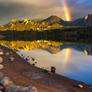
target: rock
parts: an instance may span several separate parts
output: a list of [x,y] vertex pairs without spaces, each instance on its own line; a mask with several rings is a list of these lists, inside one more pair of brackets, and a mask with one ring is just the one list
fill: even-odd
[[0,66],[0,70],[4,68],[4,67],[1,63]]
[[83,88],[85,87],[81,84],[77,84],[72,86],[75,86],[73,87]]
[[10,60],[13,61],[14,61],[15,58],[14,57],[10,57]]
[[4,77],[0,82],[1,84],[5,86],[10,86],[8,85],[14,84],[12,80],[10,78],[6,77]]
[[3,51],[0,51],[0,55],[3,55],[4,54]]
[[9,54],[9,52],[5,53],[6,56],[10,55]]
[[83,88],[84,86],[80,84],[78,84],[79,88]]
[[0,63],[4,62],[3,61],[3,58],[1,56],[0,58]]
[[1,71],[0,74],[0,81],[4,76],[4,75]]
[[[1,89],[0,92],[37,92],[37,89],[36,88],[31,86],[27,87],[19,86],[15,85],[13,81],[9,78],[8,77],[4,77],[0,82],[1,85],[0,85],[2,90]],[[6,91],[1,91],[4,90]]]

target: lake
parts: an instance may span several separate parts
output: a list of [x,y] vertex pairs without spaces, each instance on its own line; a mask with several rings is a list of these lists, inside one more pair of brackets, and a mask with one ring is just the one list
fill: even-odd
[[10,47],[11,48],[16,51],[19,55],[25,59],[27,59],[27,60],[30,64],[34,64],[34,62],[36,66],[42,68],[49,70],[50,70],[51,66],[54,66],[56,69],[56,73],[62,75],[63,75],[72,79],[84,82],[88,84],[90,84],[92,85],[92,55],[91,57],[92,53],[92,44],[75,43],[69,42],[61,42],[42,40],[38,40],[36,41],[0,41],[0,44],[6,46]]

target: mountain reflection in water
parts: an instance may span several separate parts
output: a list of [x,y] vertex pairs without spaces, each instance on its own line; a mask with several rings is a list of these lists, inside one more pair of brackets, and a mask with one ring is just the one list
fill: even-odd
[[23,55],[24,59],[25,58],[29,57],[28,62],[32,64],[34,61],[32,61],[32,56],[35,60],[36,63],[37,62],[36,66],[42,68],[44,68],[50,70],[51,65],[56,67],[56,73],[63,75],[76,80],[82,81],[89,84],[92,84],[92,71],[90,71],[92,68],[92,46],[91,44],[87,45],[89,44],[81,44],[67,43],[51,41],[41,40],[37,40],[39,41],[9,41],[11,42],[7,41],[0,41],[0,42],[1,45],[5,45],[13,49],[13,50],[17,50],[17,52],[19,55]]
[[92,53],[92,45],[82,44],[76,44],[66,43],[68,44],[61,42],[49,41],[43,40],[40,40],[36,41],[0,41],[0,45],[5,45],[13,49],[14,50],[25,50],[26,51],[31,50],[38,49],[38,48],[46,50],[52,53],[53,54],[57,53],[66,48],[72,48],[77,50],[80,51],[84,52],[84,54],[88,54],[91,55]]

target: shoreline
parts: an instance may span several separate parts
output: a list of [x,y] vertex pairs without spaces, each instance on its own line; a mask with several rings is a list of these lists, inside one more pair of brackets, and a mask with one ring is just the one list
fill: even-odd
[[[3,46],[0,46],[0,50],[2,50],[4,54],[2,55],[0,55],[3,59],[3,63],[1,63],[5,66],[4,67],[0,72],[4,73],[5,76],[7,76],[12,79],[15,83],[15,84],[23,86],[27,86],[31,85],[36,87],[38,92],[91,92],[92,88],[91,89],[91,85],[88,85],[82,82],[81,82],[67,78],[67,77],[56,74],[52,74],[44,71],[45,70],[34,66],[30,64],[25,60],[22,58],[14,51],[13,50]],[[83,88],[74,87],[76,86],[74,85],[78,85],[79,84],[83,85]],[[13,60],[10,59],[10,57],[13,57]],[[6,53],[10,53],[8,54],[6,56]]]

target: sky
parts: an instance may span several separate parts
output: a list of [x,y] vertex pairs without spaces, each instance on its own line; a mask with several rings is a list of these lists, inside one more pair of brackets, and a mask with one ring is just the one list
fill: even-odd
[[91,14],[92,12],[92,0],[4,0],[0,0],[0,24],[5,24],[12,20],[13,19],[21,19],[28,18],[26,19],[41,18],[46,18],[52,15],[55,15],[65,20],[66,20],[65,16],[65,12],[66,13],[68,12],[64,10],[64,1],[65,1],[66,4],[69,12],[72,20],[74,20],[78,18],[82,17],[88,14]]

